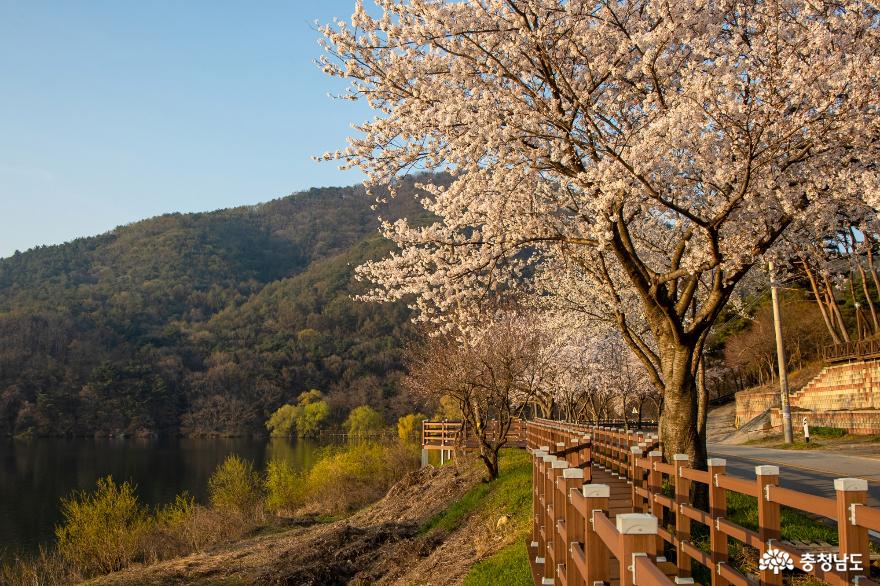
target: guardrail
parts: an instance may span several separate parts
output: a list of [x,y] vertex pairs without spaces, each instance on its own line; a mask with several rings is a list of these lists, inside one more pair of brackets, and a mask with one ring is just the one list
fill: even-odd
[[827,362],[841,362],[851,360],[862,360],[867,359],[880,358],[880,340],[872,339],[845,343],[826,346],[823,350],[823,359]]
[[[453,451],[458,448],[465,449],[477,449],[477,441],[473,431],[460,421],[450,421],[422,421],[422,448],[429,450]],[[511,424],[506,437],[505,445],[512,447],[525,447],[526,441],[526,423],[519,419],[514,419]],[[489,421],[487,425],[487,436],[490,441],[496,441],[499,432],[497,421]]]
[[[529,547],[533,576],[536,584],[590,585],[607,582],[616,574],[621,585],[668,585],[673,583],[656,564],[656,535],[659,520],[651,515],[634,513],[628,498],[629,512],[620,510],[620,494],[612,494],[611,486],[592,482],[592,466],[602,461],[612,469],[622,469],[619,464],[631,445],[654,445],[657,437],[653,434],[539,420],[527,424],[529,445],[533,455],[533,507],[532,541]],[[617,513],[613,523],[609,517],[611,510]]]
[[[533,456],[533,497],[534,513],[530,554],[536,584],[559,583],[568,586],[592,585],[597,581],[611,582],[615,574],[621,585],[660,585],[693,583],[693,562],[708,567],[713,585],[782,585],[782,574],[766,568],[755,578],[737,571],[729,562],[729,538],[757,549],[760,556],[771,550],[784,553],[793,566],[832,585],[857,583],[863,586],[877,584],[867,578],[870,561],[868,530],[880,531],[880,509],[867,506],[867,481],[849,478],[835,480],[836,498],[826,498],[779,487],[780,472],[777,466],[757,466],[755,481],[727,474],[724,459],[710,459],[707,471],[690,467],[687,454],[675,454],[665,463],[655,435],[540,420],[527,424],[528,445]],[[861,568],[851,563],[845,567],[818,563],[813,555],[781,541],[782,506],[832,520],[837,524],[839,545],[836,559],[861,561]],[[758,530],[742,527],[727,519],[727,496],[731,491],[757,499]],[[703,509],[693,505],[692,488],[703,484],[708,492],[708,507]],[[705,525],[709,540],[700,547],[693,539],[692,523]],[[612,480],[608,484],[595,483],[594,470]],[[674,565],[663,556],[668,550],[675,559]],[[615,523],[608,517],[616,513]]]

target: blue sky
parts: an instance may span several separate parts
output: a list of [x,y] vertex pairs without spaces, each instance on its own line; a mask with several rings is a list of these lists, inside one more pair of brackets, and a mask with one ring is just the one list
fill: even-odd
[[333,163],[315,163],[309,157],[343,146],[353,123],[371,117],[365,105],[333,100],[326,93],[341,90],[342,84],[323,75],[313,63],[320,53],[312,23],[350,15],[355,0],[276,1],[160,0],[92,0],[84,1],[0,0],[0,258],[39,244],[52,244],[107,231],[118,225],[166,212],[209,210],[264,201],[314,186],[353,184],[362,179],[357,172],[339,172]]

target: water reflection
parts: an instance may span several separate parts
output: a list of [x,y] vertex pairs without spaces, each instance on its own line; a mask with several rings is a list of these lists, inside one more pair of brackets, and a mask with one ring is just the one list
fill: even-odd
[[0,440],[0,556],[33,551],[41,544],[52,543],[54,527],[60,520],[58,504],[61,497],[69,495],[73,490],[92,489],[98,478],[111,474],[116,481],[129,480],[137,484],[137,492],[143,502],[152,506],[171,502],[175,495],[185,490],[195,496],[199,502],[206,502],[208,477],[227,455],[234,453],[253,462],[261,470],[270,458],[284,458],[298,468],[307,469],[313,464],[317,447],[315,442],[274,438],[270,440],[239,438],[214,439],[160,438],[153,439],[38,439],[30,441]]

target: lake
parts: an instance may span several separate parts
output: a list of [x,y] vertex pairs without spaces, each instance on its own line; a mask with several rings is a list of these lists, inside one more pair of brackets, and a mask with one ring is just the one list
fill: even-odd
[[231,438],[225,439],[160,438],[154,439],[38,439],[27,441],[0,439],[0,556],[34,552],[42,544],[48,545],[54,542],[54,527],[61,522],[59,500],[75,490],[92,490],[97,479],[109,475],[119,482],[126,480],[132,481],[142,502],[152,506],[172,502],[176,494],[186,490],[201,503],[207,503],[207,482],[214,469],[231,453],[252,461],[258,469],[263,469],[266,462],[275,457],[285,458],[299,468],[308,469],[313,463],[318,447],[316,443],[304,440]]

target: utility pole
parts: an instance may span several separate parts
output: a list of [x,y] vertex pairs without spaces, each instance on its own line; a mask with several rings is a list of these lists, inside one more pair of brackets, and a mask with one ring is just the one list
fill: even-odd
[[769,262],[768,267],[771,284],[771,293],[778,364],[778,370],[780,386],[781,407],[784,439],[785,443],[789,444],[793,442],[792,424],[787,373],[786,359],[782,335],[778,289],[774,275],[773,263]]

